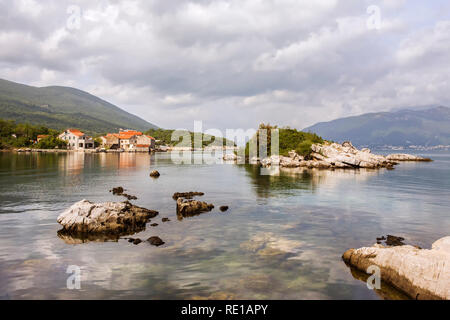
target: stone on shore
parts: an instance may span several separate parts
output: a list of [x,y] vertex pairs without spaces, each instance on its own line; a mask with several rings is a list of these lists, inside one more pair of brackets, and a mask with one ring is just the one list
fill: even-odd
[[95,203],[85,200],[83,200],[74,204],[57,218],[57,222],[63,226],[63,231],[67,233],[82,234],[130,234],[145,229],[145,226],[148,221],[158,215],[158,212],[133,205],[128,202],[117,202]]
[[416,247],[408,245],[389,247],[377,244],[371,247],[365,247],[357,249],[351,249],[345,252],[342,259],[348,264],[353,267],[364,272],[372,265],[380,267],[382,281],[388,283],[407,294],[411,298],[420,300],[439,299],[450,300],[450,235],[434,242],[431,249],[420,249]]

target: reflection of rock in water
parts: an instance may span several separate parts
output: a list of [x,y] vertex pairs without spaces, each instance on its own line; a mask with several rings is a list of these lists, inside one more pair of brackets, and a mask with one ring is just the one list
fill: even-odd
[[[400,291],[389,285],[383,282],[381,282],[381,288],[379,289],[374,289],[374,292],[383,299],[388,300],[409,300],[410,298],[406,295]],[[360,280],[366,283],[370,275],[363,272],[347,264],[347,265],[350,269],[351,274],[355,279]]]
[[325,170],[302,168],[281,168],[278,176],[261,175],[260,167],[256,165],[244,165],[245,169],[252,182],[256,186],[255,190],[260,197],[280,196],[280,191],[310,190],[314,191],[322,184],[326,183],[328,186],[339,185],[344,180],[348,180],[363,181],[377,175],[383,174],[384,171],[380,171],[375,169],[363,169],[347,170],[343,169]]
[[63,240],[67,244],[81,244],[91,242],[118,242],[119,238],[128,234],[119,235],[109,234],[96,234],[76,233],[72,233],[68,232],[64,229],[62,229],[57,232],[58,237]]

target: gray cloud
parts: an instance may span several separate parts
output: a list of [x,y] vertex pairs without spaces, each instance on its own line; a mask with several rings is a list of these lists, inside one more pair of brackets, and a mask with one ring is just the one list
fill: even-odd
[[[262,121],[303,128],[316,122],[364,112],[384,110],[404,105],[449,104],[450,96],[448,90],[450,62],[448,58],[450,46],[450,29],[449,6],[444,0],[426,4],[422,1],[390,0],[377,1],[337,0],[303,1],[294,0],[266,1],[249,0],[157,1],[55,1],[20,0],[13,2],[0,0],[0,77],[39,86],[58,84],[74,86],[97,95],[160,126],[176,128],[193,126],[193,120],[205,120],[205,126],[222,128],[253,127]],[[372,30],[365,25],[370,15],[366,12],[368,5],[378,5],[381,11],[381,30]],[[81,28],[75,31],[67,27],[69,5],[78,5],[82,11]]]

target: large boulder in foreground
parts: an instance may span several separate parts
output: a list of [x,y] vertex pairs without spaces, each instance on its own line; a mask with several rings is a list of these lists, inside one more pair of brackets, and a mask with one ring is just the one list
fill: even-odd
[[350,249],[344,253],[343,259],[347,264],[360,270],[366,272],[369,266],[375,265],[379,267],[381,272],[381,280],[392,285],[414,299],[426,300],[433,299],[439,299],[450,300],[450,235],[434,242],[431,249],[420,249],[416,247],[408,245],[392,247],[388,247],[378,244],[371,247],[365,247],[357,249]]
[[63,232],[70,234],[115,234],[119,235],[126,234],[130,234],[145,229],[145,226],[148,221],[158,215],[159,212],[139,207],[132,204],[127,201],[123,202],[117,202],[95,203],[85,200],[83,200],[74,204],[57,218],[57,222],[63,226]]

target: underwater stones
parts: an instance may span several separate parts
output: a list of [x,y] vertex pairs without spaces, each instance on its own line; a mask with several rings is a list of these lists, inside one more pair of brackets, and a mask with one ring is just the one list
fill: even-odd
[[228,206],[222,206],[218,209],[222,212],[226,212],[229,208]]
[[359,270],[365,272],[369,266],[379,266],[383,281],[392,285],[406,294],[411,298],[420,300],[437,299],[450,300],[450,235],[434,242],[431,249],[420,249],[410,245],[406,245],[387,247],[377,244],[371,247],[365,247],[357,249],[350,249],[345,252],[342,257],[347,264]]
[[142,240],[138,238],[139,239],[135,239],[131,242],[135,245],[137,245],[141,243],[142,241]]
[[154,223],[149,226],[153,227],[156,227],[160,224]]
[[150,177],[155,178],[156,178],[160,177],[160,173],[156,170],[153,170],[152,172],[151,170]]
[[162,218],[162,222],[170,222],[171,220],[170,219],[165,217],[166,218]]
[[148,237],[147,242],[149,242],[151,245],[156,246],[160,246],[166,243],[160,238],[156,236],[153,236],[149,238]]
[[125,202],[115,202],[95,203],[85,200],[76,203],[58,216],[57,220],[63,227],[63,231],[67,233],[92,234],[128,234],[145,229],[145,226],[148,221],[158,215],[157,211],[151,210],[133,205],[127,201]]
[[248,240],[240,244],[240,248],[246,251],[252,252],[256,254],[261,257],[267,257],[283,255],[290,254],[295,254],[299,253],[302,246],[301,242],[294,240],[290,240],[283,237],[277,236],[272,233],[260,233],[255,235]]

